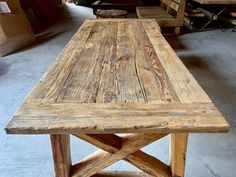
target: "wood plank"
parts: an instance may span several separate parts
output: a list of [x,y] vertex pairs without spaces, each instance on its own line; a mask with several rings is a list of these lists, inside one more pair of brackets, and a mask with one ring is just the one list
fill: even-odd
[[140,169],[148,174],[153,175],[151,176],[166,177],[170,177],[171,175],[169,166],[168,166],[159,160],[154,157],[140,151],[136,151],[138,152],[133,153],[127,160]]
[[[124,159],[123,159],[150,175],[155,176],[166,177],[170,177],[170,170],[168,166],[159,160],[151,156],[140,150],[139,150],[132,154],[131,154]],[[100,135],[96,134],[84,134],[76,133],[75,136],[86,141],[87,142],[92,144],[108,152],[113,154],[114,153],[121,149],[121,142],[124,142],[123,138],[118,136],[114,134],[104,134]]]
[[[147,36],[143,30],[142,25],[139,25],[139,21],[113,21],[101,20],[99,24],[96,20],[85,24],[86,29],[77,34],[78,45],[74,45],[64,52],[58,62],[64,68],[54,66],[33,92],[27,102],[63,102],[67,103],[78,102],[113,102],[117,101],[128,102],[146,102],[154,100],[169,101],[173,100],[174,91],[168,82],[166,75],[159,61]],[[141,39],[146,41],[141,43]],[[67,60],[64,58],[70,58]]]
[[164,38],[165,37],[159,37],[160,32],[158,30],[154,30],[153,25],[150,23],[146,22],[142,22],[145,30],[150,39],[157,54],[159,59],[161,62],[179,98],[181,102],[211,102],[210,99],[196,81],[187,69],[182,62],[168,43]]
[[181,0],[171,0],[179,4],[181,3]]
[[220,17],[220,18],[225,20],[232,24],[232,25],[236,26],[236,19],[227,17]]
[[185,17],[194,18],[202,18],[206,15],[201,12],[185,12],[184,16],[185,14]]
[[221,114],[212,103],[175,103],[161,104],[155,103],[148,103],[144,104],[140,103],[124,103],[102,104],[97,103],[91,104],[87,103],[77,104],[45,104],[25,104],[16,114],[13,119],[8,125],[6,129],[7,133],[33,134],[42,133],[74,133],[78,132],[85,133],[116,133],[118,132],[123,133],[130,132],[128,133],[137,132],[167,132],[165,133],[174,132],[225,132],[229,130],[229,126]]
[[[84,24],[72,38],[60,55],[51,66],[33,90],[26,100],[26,102],[50,102],[48,103],[54,102],[56,98],[56,94],[61,87],[62,87],[60,83],[59,84],[59,80],[64,80],[67,76],[67,71],[71,69],[76,61],[77,58],[85,45],[93,26],[93,22],[88,22]],[[58,84],[57,86],[56,88],[56,84]],[[67,54],[69,53],[70,55]]]
[[82,176],[84,177],[88,177],[93,175],[107,167],[116,162],[135,152],[145,146],[167,135],[165,134],[131,134],[124,137],[124,141],[120,150],[112,154],[108,152],[102,151],[104,150],[99,150],[91,155],[87,157],[77,164],[73,165],[72,172],[72,177]]
[[[180,3],[178,12],[176,17],[177,17],[178,20],[181,21],[181,25],[179,26],[183,26],[184,20],[184,14],[186,6],[186,0],[181,0],[181,3]],[[177,28],[179,28],[178,26]]]
[[162,3],[166,4],[166,6],[170,7],[177,12],[179,9],[179,4],[172,0],[161,0]]
[[215,21],[218,19],[219,15],[217,15],[208,10],[201,8],[198,9],[202,12],[200,13],[203,13],[205,16],[206,17],[209,19],[211,19]]
[[101,172],[92,176],[93,177],[151,177],[150,175],[140,172],[123,171],[122,171],[103,171],[105,172]]
[[186,133],[173,133],[172,135],[171,133],[170,152],[170,165],[172,176],[173,177],[184,177],[185,169],[185,165],[187,148],[188,138],[188,134]]
[[[146,19],[144,18],[151,19],[155,19],[161,27],[171,27],[182,26],[183,24],[183,20],[173,16],[167,12],[167,11],[162,8],[158,6],[151,6],[149,7],[145,6],[141,6],[136,8],[136,12],[139,19]],[[149,21],[144,21],[147,22]],[[144,22],[143,20],[142,22]]]
[[138,17],[139,18],[153,18],[158,19],[165,18],[174,19],[174,17],[167,12],[167,11],[162,8],[158,6],[139,6],[141,7],[137,7],[136,10]]
[[[149,102],[157,100],[164,102],[177,102],[179,101],[177,96],[173,90],[171,83],[170,83],[166,74],[157,56],[149,39],[145,32],[141,23],[136,23],[131,26],[128,26],[127,30],[126,40],[129,41],[129,45],[133,45],[135,53],[133,53],[134,57],[134,61],[135,71],[138,76],[138,81],[142,89],[142,92],[145,102]],[[151,84],[154,82],[158,84],[155,85]],[[154,89],[158,92],[153,92]]]
[[52,151],[54,163],[55,176],[58,177],[70,177],[71,162],[70,145],[70,139],[69,135],[63,134],[52,134],[51,136],[50,134],[51,140]]
[[74,133],[73,135],[76,137],[81,139],[95,146],[96,146],[101,149],[108,152],[113,153],[120,149],[121,149],[121,147],[123,139],[120,137],[114,134],[88,134]]
[[232,12],[230,12],[230,15],[235,18],[236,16],[236,10]]

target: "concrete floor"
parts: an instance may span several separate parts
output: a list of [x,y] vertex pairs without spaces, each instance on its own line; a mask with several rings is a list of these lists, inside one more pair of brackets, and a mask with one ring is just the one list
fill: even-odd
[[[70,5],[69,9],[71,16],[59,24],[48,30],[39,38],[37,43],[32,46],[13,54],[0,59],[0,165],[0,177],[48,177],[53,176],[53,169],[51,156],[50,143],[48,136],[42,135],[33,136],[11,135],[6,135],[3,129],[20,104],[35,85],[50,65],[60,53],[69,40],[84,20],[86,18],[93,17],[91,9]],[[236,33],[215,30],[206,32],[193,33],[182,35],[177,38],[170,37],[168,40],[193,75],[203,88],[209,95],[231,124],[231,129],[229,134],[190,134],[186,170],[186,177],[236,177],[236,111],[234,102],[236,98]],[[147,146],[144,150],[156,156],[167,163],[168,161],[168,137],[162,140]],[[97,149],[72,137],[72,150],[73,162],[75,162]],[[137,170],[126,162],[119,162],[109,168],[119,170],[123,169],[128,170]]]

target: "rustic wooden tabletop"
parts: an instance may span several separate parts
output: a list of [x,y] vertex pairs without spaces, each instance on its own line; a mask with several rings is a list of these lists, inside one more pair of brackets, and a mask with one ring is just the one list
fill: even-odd
[[178,57],[162,35],[156,22],[152,20],[127,19],[107,20],[87,20],[84,24],[71,40],[62,53],[25,101],[6,128],[7,133],[63,133],[82,132],[86,133],[127,132],[223,132],[228,130],[229,126],[223,117]]

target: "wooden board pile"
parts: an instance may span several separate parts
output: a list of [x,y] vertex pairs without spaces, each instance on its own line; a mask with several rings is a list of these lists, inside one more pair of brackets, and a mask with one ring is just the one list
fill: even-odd
[[236,29],[236,7],[232,6],[231,7],[227,7],[224,14],[223,19],[230,23],[234,26],[233,30],[235,33]]
[[187,26],[191,26],[193,29],[194,31],[195,27],[195,20],[198,18],[204,18],[205,16],[205,14],[201,12],[202,11],[198,8],[194,7],[191,3],[187,3],[186,5],[186,9],[184,15],[184,21]]

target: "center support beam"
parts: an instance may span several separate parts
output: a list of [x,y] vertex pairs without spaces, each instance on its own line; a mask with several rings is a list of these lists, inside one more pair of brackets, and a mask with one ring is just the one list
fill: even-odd
[[140,149],[145,146],[167,135],[165,134],[153,134],[147,133],[149,134],[131,134],[124,137],[123,136],[124,141],[122,143],[121,149],[116,152],[112,153],[107,152],[102,150],[100,150],[94,153],[77,164],[73,166],[72,171],[72,176],[75,177],[81,177],[81,176],[85,177],[89,177],[99,172],[105,168],[120,160],[125,158],[129,155],[132,154]]
[[154,157],[147,154],[139,149],[167,135],[168,134],[158,134],[144,133],[142,134],[129,134],[125,136],[121,137],[114,134],[75,134],[73,135],[92,144],[102,149],[96,152],[84,159],[80,162],[72,166],[71,162],[70,143],[70,134],[54,134],[50,135],[51,141],[53,158],[54,162],[55,176],[58,177],[75,177],[79,176],[88,177],[92,176],[100,172],[105,168],[122,159],[125,160],[148,174],[152,176],[165,177],[184,177],[186,155],[188,138],[188,133],[171,133],[170,152],[170,167]]
[[[140,150],[139,150],[134,153],[129,155],[125,158],[123,160],[127,161],[141,170],[152,176],[165,177],[170,177],[170,171],[169,166],[162,162],[156,158]],[[121,149],[121,144],[124,140],[123,138],[114,134],[82,134],[78,133],[73,135],[75,136],[93,145],[94,145],[103,150],[113,154]],[[161,134],[160,137],[164,136],[164,134]]]

